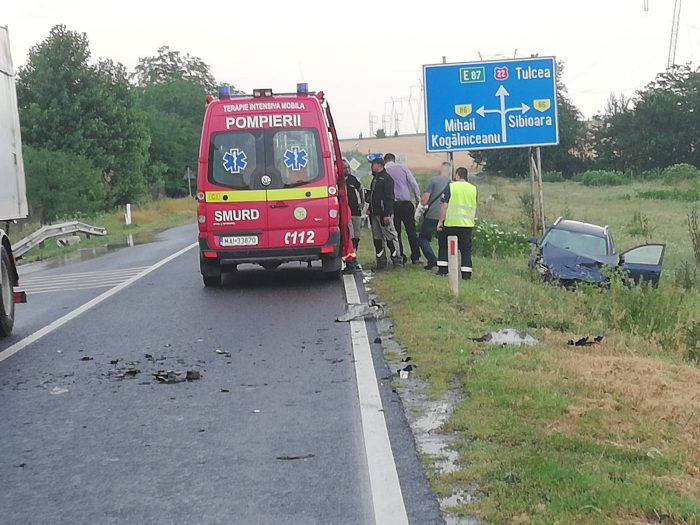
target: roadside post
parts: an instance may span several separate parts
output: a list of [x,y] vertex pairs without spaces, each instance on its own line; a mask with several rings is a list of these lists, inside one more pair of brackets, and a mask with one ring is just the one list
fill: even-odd
[[534,57],[523,59],[423,65],[423,82],[425,90],[426,153],[451,153],[455,151],[485,150],[513,148],[532,148],[529,163],[531,175],[531,193],[533,198],[532,227],[533,234],[544,227],[544,210],[541,177],[541,146],[553,146],[559,144],[556,80],[556,61],[554,57]]
[[125,223],[128,227],[132,224],[131,205],[127,203],[125,206],[125,211],[124,215],[125,219]]
[[460,270],[458,248],[458,240],[457,236],[448,236],[448,278],[450,290],[453,296],[458,296],[459,292],[459,283],[461,274]]

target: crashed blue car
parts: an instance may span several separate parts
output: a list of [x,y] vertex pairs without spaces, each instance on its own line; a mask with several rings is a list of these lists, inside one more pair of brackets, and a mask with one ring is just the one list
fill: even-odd
[[560,218],[546,230],[541,240],[532,237],[529,241],[535,245],[528,263],[529,267],[538,271],[545,281],[568,286],[583,283],[604,284],[609,280],[602,269],[607,266],[623,268],[625,274],[638,283],[643,281],[658,285],[662,270],[662,265],[666,244],[645,244],[617,254],[609,227]]

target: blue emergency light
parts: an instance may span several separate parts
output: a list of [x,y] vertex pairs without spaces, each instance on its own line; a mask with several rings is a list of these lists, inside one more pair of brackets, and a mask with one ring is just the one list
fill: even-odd
[[372,161],[383,157],[382,153],[371,153],[366,156],[366,157],[369,162],[373,162]]
[[297,83],[297,95],[300,96],[307,96],[309,93],[308,87],[308,83]]
[[223,85],[218,87],[218,95],[219,99],[229,99],[230,97],[230,86],[226,85]]

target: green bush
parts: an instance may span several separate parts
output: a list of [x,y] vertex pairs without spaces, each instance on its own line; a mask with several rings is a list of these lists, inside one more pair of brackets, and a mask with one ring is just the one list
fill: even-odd
[[43,222],[50,222],[56,219],[79,214],[86,216],[106,209],[105,191],[101,173],[88,159],[71,153],[52,151],[24,146],[24,163],[26,176],[28,200],[32,210],[32,214]]
[[662,177],[668,182],[674,182],[684,180],[697,180],[700,176],[700,172],[696,167],[689,164],[680,163],[666,168],[662,172]]
[[546,182],[554,183],[566,181],[561,172],[555,171],[547,171],[542,174],[542,182]]
[[526,236],[518,232],[509,230],[505,227],[495,223],[490,223],[483,220],[477,220],[473,233],[472,251],[473,255],[487,257],[502,257],[519,256],[527,254],[530,250],[530,245]]
[[631,183],[631,179],[630,177],[618,172],[601,170],[593,170],[582,173],[581,182],[586,186],[617,186]]

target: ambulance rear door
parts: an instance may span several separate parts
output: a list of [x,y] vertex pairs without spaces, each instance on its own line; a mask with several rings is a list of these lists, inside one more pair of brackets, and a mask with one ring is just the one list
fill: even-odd
[[327,174],[326,157],[330,158],[330,151],[325,156],[322,147],[321,137],[317,128],[278,128],[267,130],[267,139],[265,143],[268,172],[272,179],[267,193],[268,209],[269,248],[310,248],[322,246],[328,242],[331,219],[329,215],[329,186]]
[[259,184],[266,172],[265,159],[264,132],[260,130],[238,130],[212,133],[209,151],[209,166],[208,189],[206,193],[208,230],[210,234],[210,242],[214,243],[212,248],[221,249],[240,250],[261,249],[269,247],[268,230],[268,210],[266,189]]

